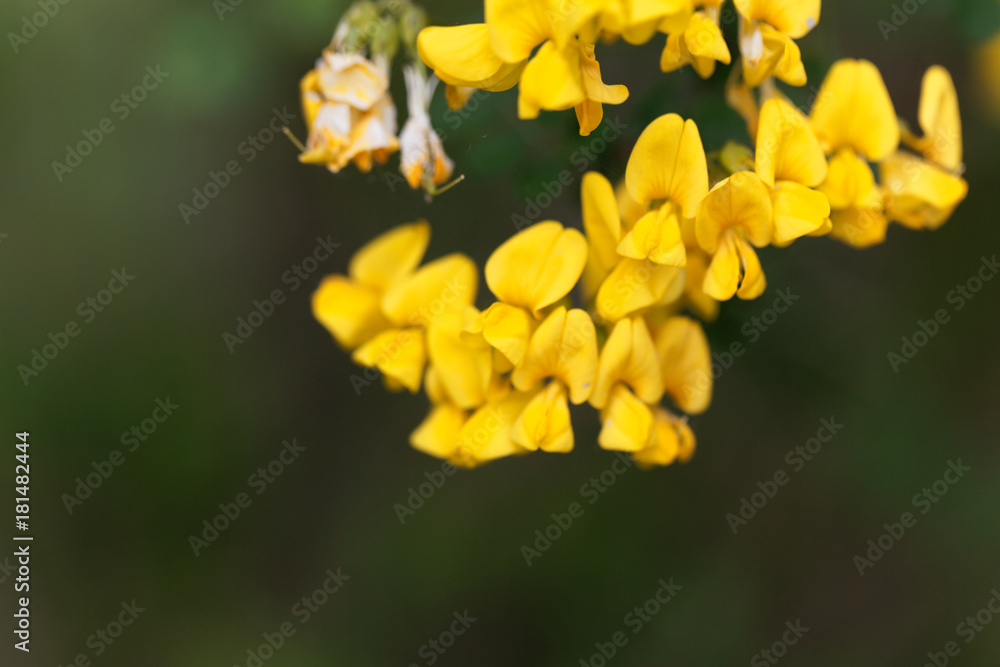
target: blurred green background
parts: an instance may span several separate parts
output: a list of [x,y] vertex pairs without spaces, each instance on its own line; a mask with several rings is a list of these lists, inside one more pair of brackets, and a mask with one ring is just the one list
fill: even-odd
[[[466,182],[428,205],[419,193],[384,183],[398,162],[367,175],[301,166],[292,145],[279,135],[248,162],[240,144],[267,126],[275,108],[298,114],[297,84],[327,42],[346,4],[313,0],[242,3],[221,15],[210,0],[140,3],[80,0],[66,4],[27,43],[0,47],[2,362],[3,498],[12,499],[15,432],[31,433],[32,653],[13,652],[13,576],[0,570],[1,665],[70,665],[80,653],[94,665],[254,665],[249,655],[286,621],[297,631],[264,664],[274,666],[446,664],[450,665],[601,665],[595,646],[623,630],[629,640],[607,664],[640,666],[745,664],[782,637],[787,620],[810,628],[781,662],[800,665],[921,665],[952,640],[962,649],[952,664],[985,665],[1000,662],[1000,618],[966,641],[955,626],[984,607],[1000,581],[998,398],[1000,281],[989,282],[958,312],[946,296],[1000,249],[996,171],[1000,136],[971,62],[977,42],[995,30],[993,3],[929,1],[885,40],[877,21],[891,20],[892,2],[829,2],[816,31],[800,41],[810,84],[789,94],[804,105],[837,57],[868,57],[882,70],[900,117],[915,121],[921,75],[928,65],[942,63],[953,73],[962,104],[969,196],[948,224],[932,234],[891,227],[887,244],[861,252],[820,237],[761,253],[770,288],[757,302],[729,302],[707,330],[715,352],[741,340],[747,349],[718,380],[712,408],[693,421],[699,448],[691,463],[648,472],[628,470],[591,505],[580,488],[616,460],[596,447],[597,416],[591,408],[575,410],[576,452],[506,460],[452,476],[403,524],[393,508],[442,466],[406,444],[427,409],[425,397],[390,394],[376,384],[356,392],[349,377],[360,372],[310,315],[309,296],[323,274],[344,270],[350,254],[381,230],[424,216],[434,227],[428,258],[462,250],[480,262],[515,230],[510,219],[565,168],[577,179],[544,213],[569,225],[580,225],[577,152],[593,140],[579,138],[571,111],[519,122],[514,91],[486,96],[459,117],[436,98],[431,115]],[[740,119],[721,102],[727,67],[704,83],[689,70],[664,76],[657,66],[662,37],[642,47],[598,46],[605,81],[629,85],[631,99],[605,114],[627,126],[589,166],[617,181],[639,131],[661,113],[672,111],[697,120],[708,151],[744,134]],[[276,287],[289,298],[231,354],[221,337]],[[886,357],[941,307],[952,317],[912,361],[893,372]],[[780,469],[792,478],[735,536],[725,518]],[[520,551],[575,500],[585,513],[529,568]],[[852,559],[909,510],[918,522],[861,577]],[[232,159],[243,169],[189,225],[177,209]],[[188,538],[242,492],[253,502],[196,557]],[[26,386],[17,370],[72,319],[82,331]],[[115,129],[60,182],[51,166],[106,117]],[[832,417],[845,428],[797,473],[784,457]],[[972,470],[922,515],[911,499],[959,459]],[[116,449],[125,461],[70,514],[63,498]],[[671,578],[684,588],[635,634],[624,618]],[[303,624],[292,608],[338,568],[351,578]],[[294,291],[281,278],[328,236],[341,247]],[[780,287],[801,298],[752,343],[741,329],[768,307]],[[294,438],[305,450],[259,495],[249,478]],[[168,398],[180,407],[133,452],[120,439]],[[124,120],[111,104],[145,77],[147,66],[169,73]],[[98,294],[121,267],[136,278],[88,323],[77,305]],[[479,4],[428,0],[433,23],[481,21]],[[95,638],[132,599],[145,610],[110,646]],[[466,610],[476,621],[442,656],[425,647]],[[3,32],[20,32],[37,1],[7,0],[0,11]],[[13,551],[13,504],[6,511],[0,560]]]

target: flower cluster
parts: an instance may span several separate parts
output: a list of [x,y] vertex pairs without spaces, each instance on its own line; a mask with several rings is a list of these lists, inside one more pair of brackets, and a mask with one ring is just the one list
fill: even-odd
[[[841,60],[832,65],[807,116],[778,89],[775,80],[801,86],[806,77],[795,41],[817,24],[820,1],[736,0],[742,67],[734,68],[726,87],[726,102],[745,119],[750,145],[733,141],[706,153],[696,122],[668,112],[644,128],[631,151],[622,181],[614,185],[598,172],[585,173],[581,187],[582,232],[553,221],[538,222],[514,235],[492,253],[483,270],[492,300],[477,303],[478,270],[472,259],[457,253],[420,265],[429,240],[430,226],[422,221],[397,227],[373,240],[352,258],[346,275],[327,276],[313,297],[314,315],[361,366],[377,369],[389,390],[426,391],[432,409],[409,439],[416,449],[466,467],[536,450],[564,454],[575,447],[569,404],[591,406],[600,412],[600,447],[629,453],[642,466],[665,465],[692,457],[696,441],[685,416],[705,412],[712,397],[711,351],[700,321],[715,320],[722,300],[758,298],[767,287],[758,248],[788,246],[801,237],[828,235],[858,248],[884,241],[890,221],[914,229],[936,229],[966,196],[957,93],[946,69],[934,65],[924,74],[915,130],[898,119],[879,70],[869,61]],[[415,49],[447,85],[448,104],[461,104],[471,88],[504,89],[519,83],[519,115],[532,118],[541,110],[575,107],[584,135],[600,122],[602,104],[624,101],[627,90],[602,84],[593,46],[598,37],[620,36],[633,44],[648,40],[658,31],[668,34],[660,65],[667,71],[690,63],[703,77],[731,57],[720,30],[721,1],[486,0],[486,24],[420,30]],[[427,132],[426,103],[434,84],[407,69],[414,136]],[[439,167],[413,167],[404,156],[403,170],[412,185]],[[443,158],[440,143],[426,143],[424,155]],[[404,128],[402,143],[415,142]]]
[[[582,135],[587,135],[601,123],[604,104],[621,104],[629,96],[625,85],[604,85],[595,55],[595,42],[622,39],[631,44],[643,44],[661,33],[667,35],[659,66],[666,73],[690,64],[703,79],[712,75],[717,61],[728,65],[732,58],[719,24],[723,17],[722,0],[485,0],[485,23],[448,27],[428,27],[419,34],[418,44],[420,57],[449,86],[501,91],[519,84],[518,111],[520,118],[535,118],[541,110],[575,109]],[[736,12],[728,9],[724,20],[738,19],[742,77],[748,86],[755,87],[774,76],[795,87],[806,84],[806,75],[795,39],[805,36],[819,21],[820,0],[734,0]]]
[[663,465],[692,456],[695,440],[685,420],[658,405],[665,393],[684,411],[696,414],[706,409],[711,397],[710,351],[701,325],[672,308],[683,293],[683,271],[665,267],[671,289],[649,304],[646,281],[662,283],[639,265],[631,276],[633,294],[620,294],[622,315],[611,322],[571,304],[568,297],[587,269],[592,247],[614,253],[608,234],[619,218],[611,183],[598,174],[589,173],[586,180],[588,237],[553,220],[538,223],[513,236],[492,254],[485,265],[486,282],[495,299],[484,311],[476,309],[477,270],[465,255],[449,255],[418,268],[429,238],[429,225],[422,221],[394,228],[366,245],[351,260],[347,275],[328,276],[314,295],[313,312],[344,348],[353,349],[354,362],[380,370],[387,388],[417,392],[423,384],[433,408],[410,438],[414,448],[469,468],[500,457],[534,451],[569,452],[575,445],[568,404],[588,403],[602,412],[601,447],[630,453],[640,464]]
[[[401,151],[400,170],[411,188],[421,187],[433,195],[451,175],[454,165],[444,152],[440,138],[431,126],[428,111],[438,80],[428,74],[415,52],[416,33],[427,23],[423,10],[405,0],[384,0],[379,4],[365,0],[354,4],[341,21],[330,44],[300,84],[301,95],[308,136],[299,158],[302,163],[323,165],[335,173],[352,163],[363,172],[370,171],[374,163],[385,164],[393,153]],[[407,57],[403,69],[407,97],[408,118],[397,138],[396,108],[389,93],[391,62],[401,44]]]

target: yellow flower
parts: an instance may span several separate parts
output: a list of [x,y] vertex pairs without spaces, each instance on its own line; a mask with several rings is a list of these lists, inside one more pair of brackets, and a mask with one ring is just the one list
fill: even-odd
[[347,275],[331,275],[326,277],[312,297],[313,314],[329,331],[341,346],[351,350],[391,326],[381,309],[381,298],[387,290],[411,274],[423,258],[430,236],[430,227],[426,221],[422,221],[398,226],[377,237],[361,248],[351,259]]
[[827,161],[816,137],[804,115],[791,103],[779,97],[766,100],[761,109],[756,145],[755,170],[771,192],[774,229],[772,241],[776,246],[785,246],[803,235],[815,233],[823,228],[830,214],[830,205],[825,195],[815,189],[827,176]]
[[568,310],[560,306],[545,319],[533,334],[522,365],[516,367],[510,379],[517,390],[527,392],[534,390],[542,380],[551,379],[550,383],[535,395],[513,427],[512,438],[520,445],[530,450],[540,449],[551,452],[567,452],[572,450],[574,441],[567,403],[567,399],[576,404],[584,403],[591,393],[596,375],[598,360],[596,332],[593,321],[586,312],[578,309]]
[[569,14],[561,9],[555,0],[540,2],[536,0],[489,0],[485,3],[486,23],[444,28],[427,28],[420,33],[418,43],[420,57],[446,84],[504,91],[519,82],[518,115],[526,119],[537,117],[541,110],[576,109],[582,135],[586,136],[598,125],[603,114],[602,103],[619,104],[627,98],[628,92],[624,86],[608,86],[603,83],[592,43],[582,41],[566,27]]
[[846,147],[841,149],[830,159],[827,177],[819,187],[820,191],[827,195],[831,210],[832,236],[855,247],[863,248],[883,241],[887,232],[888,221],[884,213],[883,201],[871,169],[866,161],[851,149]]
[[518,85],[526,60],[510,63],[506,62],[495,53],[490,43],[489,30],[485,23],[446,27],[429,26],[420,32],[417,43],[421,60],[434,70],[435,74],[448,85],[479,89],[495,92],[506,90]]
[[528,310],[537,318],[541,310],[557,302],[568,294],[582,274],[587,258],[587,242],[583,235],[575,229],[564,229],[559,222],[545,221],[533,225],[514,235],[492,253],[485,266],[486,282],[493,294],[502,302]]
[[600,286],[621,259],[616,250],[620,241],[622,226],[614,190],[607,178],[597,172],[586,172],[583,177],[581,187],[582,220],[589,251],[582,282],[583,298],[588,301],[596,295]]
[[444,151],[441,139],[432,127],[428,113],[430,101],[437,84],[435,79],[428,81],[416,66],[406,66],[404,70],[407,92],[407,103],[409,115],[399,137],[401,148],[400,169],[411,188],[417,188],[423,184],[426,190],[432,191],[435,186],[443,184],[451,176],[453,164]]
[[511,439],[511,432],[515,419],[523,412],[532,395],[514,391],[509,391],[494,398],[471,413],[447,403],[434,406],[425,420],[410,436],[411,446],[422,452],[448,460],[456,466],[471,468],[502,457],[529,452]]
[[622,319],[616,323],[600,354],[597,376],[590,398],[590,404],[601,411],[602,430],[598,438],[599,445],[605,449],[635,452],[641,450],[649,444],[653,435],[653,414],[650,406],[658,403],[664,392],[662,372],[654,343],[644,319],[638,317]]
[[705,155],[697,127],[692,120],[684,120],[676,114],[668,114],[658,118],[645,128],[636,143],[628,161],[625,180],[630,196],[638,203],[662,202],[642,217],[621,241],[617,249],[620,254],[635,259],[648,259],[655,263],[683,267],[686,260],[678,216],[693,217],[700,202],[708,192],[708,175]]
[[697,240],[702,249],[713,255],[704,280],[703,290],[710,296],[718,300],[727,300],[735,294],[742,299],[754,299],[763,292],[766,282],[759,260],[753,246],[764,247],[771,241],[774,227],[772,206],[767,188],[755,172],[740,171],[717,184],[702,202],[697,211],[696,226]]
[[881,75],[876,67],[869,61],[844,59],[834,63],[824,80],[810,114],[811,124],[824,151],[829,155],[843,147],[851,148],[871,162],[881,161],[895,151],[899,141],[900,134],[895,111]]
[[678,417],[663,408],[657,408],[654,415],[653,436],[650,443],[644,448],[632,453],[632,458],[642,467],[664,466],[669,465],[675,461],[686,462],[694,455],[696,443],[695,437],[686,420]]
[[594,299],[598,315],[604,322],[612,322],[649,307],[674,303],[681,295],[684,288],[684,272],[678,268],[623,256],[619,253],[623,225],[618,209],[622,201],[630,208],[644,209],[623,190],[617,196],[606,178],[594,171],[584,175],[582,190],[583,219],[589,250],[588,259],[582,282],[584,299],[588,301]]
[[485,341],[465,335],[466,328],[474,322],[479,313],[472,305],[460,309],[450,310],[433,319],[427,329],[427,344],[428,356],[434,370],[434,377],[440,388],[439,393],[450,402],[462,408],[469,409],[477,407],[486,402],[492,377],[492,350]]
[[427,358],[425,331],[437,318],[453,311],[461,311],[475,301],[477,286],[477,271],[474,263],[464,255],[456,254],[437,259],[414,271],[423,256],[429,237],[429,225],[422,221],[393,229],[364,246],[351,260],[347,276],[332,275],[325,278],[313,296],[313,313],[343,347],[356,348],[352,357],[357,364],[380,369],[388,387],[416,392],[420,386]]
[[968,186],[964,179],[942,169],[933,163],[911,154],[900,151],[892,155],[880,164],[880,178],[885,196],[887,218],[914,229],[936,229],[944,223],[967,194]]
[[690,414],[698,414],[704,412],[710,404],[712,392],[711,351],[703,329],[698,322],[683,316],[676,316],[668,319],[656,333],[654,342],[661,369],[665,391],[680,409]]
[[922,84],[918,118],[924,136],[917,137],[904,127],[902,140],[922,157],[898,150],[880,164],[880,178],[885,196],[887,217],[912,229],[935,229],[945,222],[967,193],[967,183],[958,175],[962,167],[962,134],[957,95],[949,73],[943,67],[933,66],[925,73]]
[[733,0],[740,15],[739,30],[739,41],[742,58],[742,75],[748,86],[755,87],[774,76],[791,85],[800,86],[806,84],[806,76],[798,46],[793,40],[803,37],[818,23],[820,12],[820,0]]
[[728,65],[731,61],[731,56],[719,26],[719,7],[706,7],[705,10],[693,13],[683,32],[670,34],[661,56],[660,66],[662,71],[670,72],[690,64],[701,77],[707,79],[714,73],[716,60]]

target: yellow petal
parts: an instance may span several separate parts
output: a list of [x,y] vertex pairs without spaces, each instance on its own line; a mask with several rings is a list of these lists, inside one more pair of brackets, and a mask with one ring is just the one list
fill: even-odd
[[583,102],[586,98],[583,87],[579,48],[560,49],[551,41],[546,41],[524,69],[519,86],[518,108],[519,118],[528,119],[537,117],[539,110],[562,110],[571,108]]
[[446,27],[433,26],[423,29],[418,36],[417,44],[420,57],[442,81],[451,86],[464,86],[493,91],[507,90],[517,84],[526,61],[507,63],[492,51],[487,27],[484,23]]
[[529,312],[522,308],[496,301],[479,316],[470,330],[481,334],[491,347],[497,350],[514,366],[520,366],[523,362],[532,333],[537,325]]
[[429,360],[434,366],[436,375],[453,403],[462,408],[470,409],[482,405],[486,400],[487,388],[492,375],[492,350],[482,338],[463,336],[463,331],[474,322],[479,312],[473,307],[469,306],[463,309],[445,312],[433,320],[427,330],[427,349]]
[[643,130],[632,151],[626,169],[626,183],[629,193],[634,200],[642,204],[659,199],[668,199],[681,207],[684,216],[693,217],[699,203],[708,191],[708,174],[705,154],[697,127],[692,120],[684,120],[676,114],[666,114],[658,118]]
[[683,294],[685,278],[684,270],[676,267],[655,264],[647,260],[623,258],[615,267],[601,285],[597,293],[596,304],[598,314],[604,321],[615,322],[636,312],[655,305],[668,304],[677,300]]
[[770,77],[774,76],[791,85],[800,86],[806,84],[806,75],[798,46],[789,36],[763,23],[753,25],[740,42],[743,53],[743,77],[749,87],[757,87]]
[[455,459],[459,445],[459,434],[468,417],[467,412],[451,404],[442,404],[433,406],[427,417],[410,435],[410,444],[419,451],[438,458],[450,460]]
[[533,396],[533,394],[512,391],[495,401],[491,401],[474,412],[461,429],[459,435],[459,446],[455,463],[464,467],[473,467],[502,457],[526,453],[530,451],[513,441],[511,437],[512,426]]
[[661,466],[669,465],[676,461],[685,462],[692,457],[695,449],[695,438],[693,433],[685,420],[678,417],[659,407],[655,412],[653,429],[654,436],[650,445],[643,449],[632,454],[633,459],[642,467]]
[[924,134],[919,148],[926,158],[951,171],[957,171],[962,163],[962,133],[957,94],[951,76],[945,68],[935,65],[926,71],[922,81],[918,119]]
[[341,346],[347,349],[352,349],[365,342],[390,325],[381,313],[380,304],[380,295],[372,289],[359,285],[342,275],[331,275],[324,278],[317,290],[312,294],[312,308],[314,317],[330,332]]
[[590,404],[599,409],[606,406],[612,388],[619,383],[624,383],[631,387],[642,400],[648,403],[657,403],[663,395],[663,380],[656,349],[645,321],[641,317],[623,319],[617,322],[601,351],[597,377],[590,399]]
[[406,388],[412,393],[416,393],[420,387],[426,361],[426,353],[423,330],[412,328],[385,330],[354,351],[352,358],[359,365],[377,368],[389,379],[393,380]]
[[819,22],[821,5],[820,0],[733,0],[737,10],[748,21],[765,21],[778,30],[794,38],[802,38]]
[[828,198],[823,193],[792,181],[778,181],[772,193],[772,203],[774,219],[774,228],[773,243],[778,246],[783,246],[802,236],[812,233],[821,228],[830,214],[830,206]]
[[532,398],[514,423],[511,433],[511,439],[525,449],[533,451],[540,449],[551,453],[566,453],[572,451],[574,444],[574,438],[567,401],[566,388],[558,381],[554,381]]
[[778,48],[770,46],[771,42],[782,41],[783,50],[775,71],[775,76],[785,83],[795,86],[803,86],[808,81],[801,58],[801,53],[797,44],[785,34],[776,31],[772,33],[766,24],[762,29],[765,48]]
[[637,398],[623,384],[616,384],[611,391],[605,406],[601,411],[602,428],[598,437],[598,444],[605,450],[635,452],[643,450],[650,444],[654,436],[653,427],[653,414],[649,406]]
[[868,61],[844,59],[834,63],[821,87],[811,113],[811,122],[817,137],[828,154],[842,147],[850,147],[866,156],[869,161],[878,162],[889,156],[896,148],[899,142],[899,128],[894,108],[880,73],[876,67]]
[[383,292],[416,268],[423,257],[430,237],[430,226],[424,219],[414,223],[401,225],[382,234],[362,247],[351,259],[349,266],[349,274],[358,283]]
[[621,222],[621,231],[626,232],[631,229],[638,220],[651,209],[650,203],[640,203],[634,200],[629,193],[624,179],[620,179],[615,187],[615,195],[617,207]]
[[711,351],[704,331],[699,323],[687,317],[677,316],[669,319],[657,333],[655,343],[660,362],[665,392],[670,395],[676,405],[686,412],[692,414],[704,412],[710,404],[712,393]]
[[586,262],[588,253],[586,238],[576,229],[564,229],[559,222],[545,221],[531,226],[513,236],[493,252],[485,266],[486,281],[490,289],[497,298],[505,303],[530,309],[537,318],[541,309],[552,304],[566,296],[580,277]]
[[485,0],[485,16],[493,51],[503,60],[509,63],[519,62],[528,58],[537,45],[554,36],[548,16],[550,10],[546,2],[538,2],[534,0]]
[[580,136],[588,136],[595,129],[599,126],[603,118],[603,107],[601,103],[586,98],[584,101],[574,107],[580,130]]
[[597,373],[598,355],[596,332],[593,320],[585,311],[578,309],[567,310],[560,305],[547,317],[533,334],[523,364],[515,370],[511,379],[517,390],[526,391],[532,389],[538,382],[546,378],[555,378],[568,387],[574,404],[580,404],[587,400],[593,387]]
[[765,102],[761,110],[756,145],[756,172],[769,187],[773,187],[776,180],[794,181],[808,187],[815,187],[826,178],[827,164],[823,151],[805,116],[795,107],[781,98],[772,98]]
[[947,172],[931,163],[908,153],[898,152],[880,164],[881,183],[886,196],[886,212],[889,219],[897,221],[906,226],[917,229],[925,228],[936,229],[948,219],[956,206],[966,197],[968,186],[964,180]]
[[753,247],[741,236],[736,236],[736,244],[741,257],[743,276],[737,294],[738,298],[745,300],[753,300],[762,294],[766,287],[766,280],[757,254]]
[[755,172],[741,171],[720,182],[702,201],[698,208],[695,229],[699,245],[709,253],[714,252],[721,236],[728,228],[739,227],[754,245],[761,248],[771,241],[773,230],[772,207],[768,189]]
[[688,250],[687,263],[685,270],[686,276],[684,296],[692,311],[705,321],[713,321],[717,318],[719,310],[719,302],[705,293],[703,288],[705,276],[709,265],[710,257],[697,247]]
[[885,216],[882,208],[851,207],[846,209],[833,211],[830,218],[832,225],[830,236],[857,248],[865,248],[883,242],[885,238],[888,224],[888,220]]
[[618,254],[635,259],[648,259],[657,264],[680,267],[684,266],[686,262],[685,248],[682,240],[680,227],[675,207],[669,202],[655,210],[651,211],[641,218],[623,239],[617,248]]
[[705,276],[703,287],[706,294],[719,301],[728,300],[734,295],[747,300],[755,298],[761,294],[766,286],[766,281],[757,255],[752,246],[737,232],[730,230],[723,234],[722,242],[712,259]]
[[432,404],[440,404],[448,402],[450,400],[445,387],[441,381],[438,372],[433,366],[429,364],[425,372],[424,383],[425,392]]
[[722,241],[714,252],[703,280],[703,291],[712,298],[718,301],[730,299],[737,292],[742,273],[741,268],[741,260],[735,244],[734,233],[725,233],[722,237]]
[[827,177],[820,185],[818,189],[827,195],[831,209],[840,210],[855,206],[868,208],[881,207],[881,202],[875,182],[874,174],[866,161],[849,148],[839,150],[830,160]]
[[667,40],[661,55],[660,63],[661,71],[668,73],[679,69],[692,63],[692,56],[688,50],[682,34],[669,34]]
[[300,91],[304,120],[307,128],[312,128],[315,122],[319,110],[323,103],[323,99],[320,93],[317,70],[313,69],[308,72],[300,81]]
[[464,254],[456,253],[430,262],[411,275],[398,283],[385,293],[382,300],[382,310],[391,322],[398,326],[425,327],[436,317],[445,312],[462,308],[475,302],[477,288],[477,270],[474,262]]
[[621,220],[618,212],[615,193],[608,179],[598,172],[591,171],[584,174],[581,191],[583,226],[589,246],[589,262],[595,263],[600,270],[605,272],[610,271],[618,261],[617,247],[621,236]]
[[445,95],[448,106],[451,111],[458,111],[464,108],[476,89],[470,86],[446,84]]
[[628,97],[628,89],[623,85],[606,85],[602,80],[600,66],[595,57],[593,44],[580,47],[580,65],[582,76],[582,83],[585,95],[588,99],[607,104],[622,104]]
[[701,12],[694,12],[684,32],[684,40],[688,51],[694,56],[721,62],[728,65],[731,61],[731,55],[718,25]]

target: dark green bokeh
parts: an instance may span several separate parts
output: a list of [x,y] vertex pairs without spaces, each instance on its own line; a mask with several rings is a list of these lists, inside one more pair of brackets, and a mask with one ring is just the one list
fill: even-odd
[[[861,252],[821,238],[761,253],[770,288],[759,301],[726,303],[707,333],[718,353],[741,340],[748,350],[721,376],[710,412],[693,420],[699,451],[689,464],[649,472],[629,471],[591,506],[579,489],[615,459],[595,446],[597,418],[590,408],[575,410],[577,452],[506,460],[452,477],[402,526],[393,508],[441,464],[410,449],[406,437],[427,411],[424,397],[389,394],[375,384],[356,393],[349,378],[360,372],[309,314],[309,295],[324,272],[343,271],[351,253],[376,234],[400,222],[427,216],[435,229],[428,258],[462,250],[480,262],[515,230],[510,218],[568,168],[576,180],[543,214],[579,226],[578,150],[594,141],[577,137],[572,111],[519,122],[514,91],[486,96],[464,118],[449,114],[439,98],[431,115],[466,182],[429,205],[417,193],[384,184],[395,163],[366,175],[304,167],[281,136],[248,164],[238,147],[283,107],[298,114],[297,83],[328,40],[345,4],[304,0],[243,3],[220,19],[211,1],[131,3],[79,0],[65,5],[27,44],[0,54],[3,134],[0,239],[4,352],[2,497],[13,498],[14,432],[31,431],[34,634],[30,658],[12,651],[13,581],[0,582],[4,664],[65,665],[84,652],[98,665],[245,665],[248,651],[287,620],[298,630],[266,665],[427,665],[419,649],[466,608],[477,620],[436,663],[442,665],[577,665],[621,629],[629,638],[609,665],[744,664],[799,618],[810,630],[783,660],[801,665],[917,665],[952,639],[962,647],[955,664],[995,664],[1000,657],[1000,620],[966,645],[955,625],[984,606],[999,581],[996,329],[1000,283],[990,282],[959,312],[945,295],[1000,249],[995,178],[998,137],[969,69],[972,40],[990,33],[990,3],[929,1],[885,41],[877,23],[893,13],[892,2],[830,2],[815,33],[800,41],[810,84],[789,94],[804,104],[837,57],[866,57],[880,66],[901,117],[914,121],[921,75],[929,64],[945,64],[955,76],[963,111],[969,196],[948,224],[932,234],[891,227],[887,244]],[[605,115],[627,126],[588,167],[619,179],[640,129],[658,115],[672,110],[697,121],[709,151],[744,133],[738,117],[722,104],[723,71],[706,84],[689,71],[664,76],[657,67],[661,38],[643,47],[598,47],[606,82],[627,83],[632,97]],[[788,449],[804,444],[830,416],[846,426],[734,537],[724,517],[781,468]],[[959,458],[973,469],[860,578],[851,558],[913,506],[911,498]],[[76,308],[123,266],[137,278],[25,387],[16,369],[70,320],[83,321]],[[181,407],[70,515],[61,499],[100,462],[167,396]],[[529,568],[519,550],[571,503],[582,500],[586,513]],[[231,355],[221,337],[276,287],[290,297]],[[197,558],[187,538],[245,490],[254,503]],[[952,319],[913,360],[894,372],[885,358],[941,307]],[[185,224],[177,207],[235,158],[244,168],[204,212]],[[108,116],[116,127],[78,168],[58,181],[50,164]],[[291,293],[281,276],[328,235],[341,247],[300,289]],[[146,611],[98,658],[87,638],[134,598]],[[258,497],[247,480],[293,437],[307,450]],[[670,577],[684,588],[636,635],[622,619]],[[304,625],[291,608],[338,567],[351,579]],[[122,121],[110,106],[157,64],[170,76]],[[801,298],[753,343],[740,331],[787,287]],[[477,3],[435,2],[428,5],[434,23],[481,21]],[[0,9],[3,32],[18,30],[37,2],[16,0]]]

